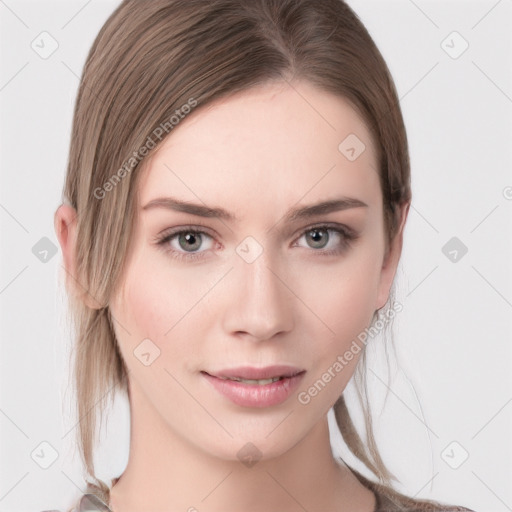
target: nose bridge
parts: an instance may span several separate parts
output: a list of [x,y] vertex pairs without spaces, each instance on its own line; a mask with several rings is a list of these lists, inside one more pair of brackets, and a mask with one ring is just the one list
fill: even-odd
[[291,293],[284,284],[285,278],[282,274],[276,253],[266,249],[252,237],[248,237],[237,246],[234,258],[234,270],[232,274],[232,287],[229,294],[229,304],[226,309],[225,327],[228,331],[247,333],[257,340],[269,339],[278,332],[290,330],[292,326],[292,312]]

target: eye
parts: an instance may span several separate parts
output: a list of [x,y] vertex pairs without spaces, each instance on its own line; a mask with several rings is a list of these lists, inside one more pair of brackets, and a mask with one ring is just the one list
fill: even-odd
[[357,235],[350,229],[337,225],[321,225],[308,228],[299,239],[305,238],[308,247],[323,255],[331,255],[338,254],[346,250],[350,247],[351,242],[357,239]]
[[[191,261],[203,259],[206,252],[214,247],[214,237],[206,232],[193,226],[186,226],[166,231],[156,239],[157,245],[175,259]],[[350,248],[352,242],[358,238],[357,233],[348,227],[337,224],[324,224],[317,226],[313,226],[304,231],[298,240],[305,238],[308,248],[320,256],[327,256],[340,254]]]
[[183,228],[165,233],[157,240],[157,244],[163,248],[163,250],[171,254],[171,256],[177,259],[185,259],[192,260],[202,258],[205,251],[199,251],[200,248],[204,248],[204,239],[209,239],[210,243],[206,250],[211,249],[213,245],[213,238],[206,232],[191,228]]

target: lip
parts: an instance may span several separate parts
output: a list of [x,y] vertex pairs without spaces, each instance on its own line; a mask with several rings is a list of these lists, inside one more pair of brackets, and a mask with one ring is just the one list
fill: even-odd
[[261,368],[246,366],[231,368],[212,372],[208,372],[211,376],[222,378],[239,378],[256,380],[257,379],[265,379],[279,377],[291,377],[303,371],[302,369],[288,365],[274,365]]
[[[306,370],[286,365],[277,365],[262,368],[248,367],[240,367],[221,370],[210,373],[204,371],[200,372],[206,380],[221,394],[237,405],[247,407],[255,407],[259,408],[277,405],[284,402],[298,386],[304,375]],[[251,384],[230,380],[228,378],[257,379],[266,379],[280,377],[278,381],[263,385]]]

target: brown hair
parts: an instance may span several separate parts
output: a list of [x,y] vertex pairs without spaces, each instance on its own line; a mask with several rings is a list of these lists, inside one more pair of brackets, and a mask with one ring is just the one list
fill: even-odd
[[[170,119],[193,101],[197,110],[212,102],[270,81],[301,79],[349,101],[362,117],[372,133],[378,156],[378,169],[382,191],[387,244],[397,232],[401,207],[411,199],[408,145],[396,90],[385,61],[359,18],[345,2],[337,0],[124,0],[108,19],[97,36],[86,61],[75,107],[68,168],[63,197],[77,212],[76,280],[87,296],[98,304],[97,308],[86,305],[83,299],[73,299],[71,310],[76,334],[74,369],[79,423],[77,433],[81,456],[88,474],[105,490],[106,485],[94,476],[93,450],[95,445],[97,411],[103,414],[108,396],[112,397],[116,390],[127,390],[127,371],[118,348],[108,304],[121,278],[135,219],[138,180],[145,160],[138,153],[164,127],[171,128]],[[355,456],[385,484],[392,476],[380,458],[373,436],[370,415],[366,414],[366,442],[362,441],[353,424],[342,394],[334,406],[335,416],[345,443]]]

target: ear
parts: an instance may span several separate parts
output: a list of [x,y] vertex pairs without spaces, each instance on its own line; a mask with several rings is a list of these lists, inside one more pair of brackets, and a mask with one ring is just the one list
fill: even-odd
[[410,206],[410,201],[401,205],[399,227],[393,239],[390,243],[382,265],[378,294],[375,309],[380,309],[385,305],[389,297],[391,287],[398,265],[402,250],[404,229]]
[[64,263],[64,269],[66,273],[66,277],[65,281],[67,290],[85,303],[89,307],[95,309],[101,308],[101,305],[91,296],[86,288],[78,280],[76,274],[76,245],[77,223],[77,215],[76,211],[72,206],[65,204],[61,204],[56,211],[54,215],[54,228],[62,251]]

